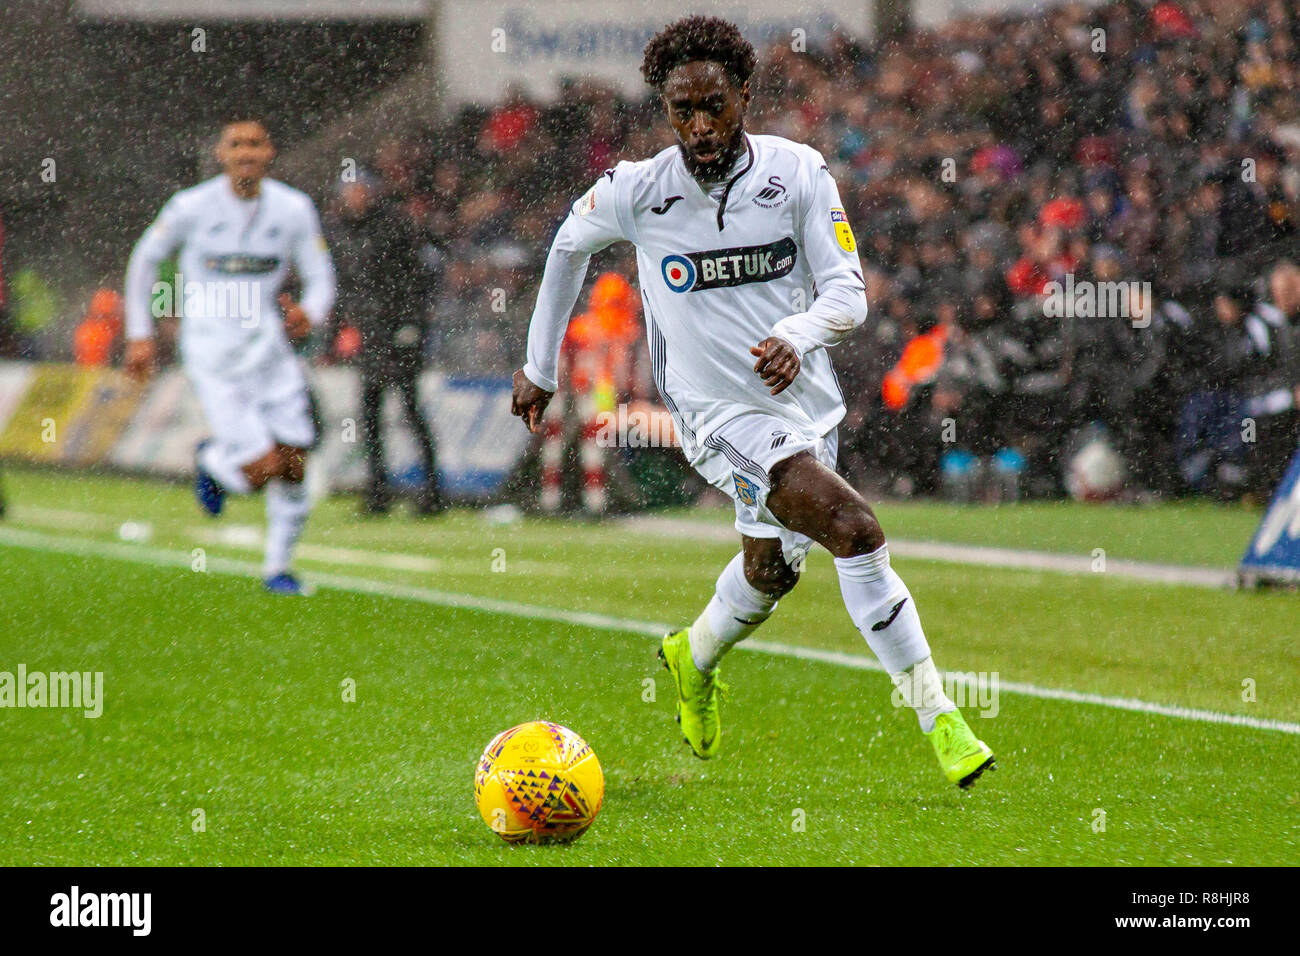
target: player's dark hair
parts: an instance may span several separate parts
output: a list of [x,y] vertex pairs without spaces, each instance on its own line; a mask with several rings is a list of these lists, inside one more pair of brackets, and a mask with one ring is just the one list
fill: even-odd
[[229,126],[241,123],[257,123],[266,131],[269,137],[273,138],[270,125],[264,117],[254,111],[237,109],[221,114],[218,119],[218,131],[223,132]]
[[660,90],[669,73],[679,65],[694,61],[711,61],[720,64],[731,81],[737,86],[743,85],[753,73],[756,63],[755,50],[734,24],[721,18],[696,15],[677,20],[650,39],[645,49],[641,71],[646,83]]

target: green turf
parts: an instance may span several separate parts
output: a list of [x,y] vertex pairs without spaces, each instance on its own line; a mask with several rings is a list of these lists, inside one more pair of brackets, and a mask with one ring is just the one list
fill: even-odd
[[965,506],[926,501],[882,502],[878,510],[888,533],[898,537],[1091,555],[1094,549],[1103,548],[1109,557],[1153,562],[1234,568],[1240,560],[1262,516],[1262,510],[1242,505],[1222,505],[1204,501],[1167,502],[1147,505],[1092,505],[1069,502],[1032,502],[998,506]]
[[[725,755],[706,765],[691,757],[675,732],[666,684],[647,637],[327,589],[306,602],[264,597],[250,578],[0,545],[0,670],[103,670],[108,701],[99,720],[60,710],[0,710],[8,748],[0,769],[0,864],[257,863],[699,864],[728,863],[1024,864],[1268,864],[1300,860],[1297,736],[1002,693],[997,717],[972,722],[998,753],[1001,767],[966,795],[944,783],[912,716],[891,707],[884,675],[788,658],[739,653],[729,657]],[[1299,606],[1293,594],[1238,594],[1130,581],[897,560],[921,607],[940,665],[1024,682],[1290,721],[1300,717]],[[345,502],[329,502],[313,520],[307,542],[338,549],[303,566],[365,578],[648,620],[683,620],[699,609],[731,545],[632,537],[617,528],[537,521],[495,527],[473,512],[426,522],[352,520]],[[497,730],[539,716],[567,723],[590,740],[607,770],[608,800],[594,829],[570,848],[507,848],[478,820],[471,798],[473,759]],[[154,549],[256,560],[257,550],[212,543],[215,528],[261,524],[261,502],[237,502],[223,522],[199,522],[184,487],[23,471],[5,476],[17,525],[71,542],[115,540],[122,520],[149,520]],[[762,633],[762,639],[864,654],[844,614],[829,561],[822,555]],[[1130,515],[1130,543],[1159,538],[1177,515],[1148,508]],[[439,560],[435,571],[374,566],[385,554]],[[1219,510],[1191,508],[1187,525],[1208,530]],[[1041,534],[1057,517],[1001,520]],[[340,683],[356,680],[357,703],[344,703]],[[1241,700],[1245,678],[1256,682],[1257,701]],[[206,811],[206,832],[191,830],[196,808]],[[933,506],[926,522],[944,528],[944,509]],[[656,680],[657,702],[643,702],[647,678]],[[1097,809],[1106,811],[1106,832],[1093,832]]]

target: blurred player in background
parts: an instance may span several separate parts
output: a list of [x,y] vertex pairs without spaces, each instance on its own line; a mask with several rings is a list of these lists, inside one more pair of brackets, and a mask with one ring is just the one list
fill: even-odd
[[[307,591],[291,571],[292,552],[311,508],[304,484],[305,457],[317,434],[305,373],[290,343],[308,338],[313,326],[325,322],[335,296],[335,276],[313,203],[304,193],[265,176],[276,152],[263,122],[241,117],[224,124],[215,153],[223,174],[174,195],[134,248],[126,275],[127,371],[139,380],[147,379],[154,364],[154,289],[160,264],[179,247],[180,252],[175,294],[180,323],[181,359],[213,435],[196,449],[195,493],[204,511],[219,516],[227,494],[248,494],[265,487],[267,525],[263,584],[272,593],[298,595]],[[300,303],[281,291],[292,264],[303,287]]]
[[646,46],[642,73],[661,98],[679,143],[642,162],[620,162],[575,203],[552,244],[530,329],[526,365],[514,374],[513,410],[535,431],[555,391],[561,339],[593,253],[621,239],[635,244],[654,377],[691,463],[705,479],[734,498],[743,547],[717,580],[715,596],[692,626],[665,636],[659,654],[676,680],[680,726],[695,755],[709,759],[720,747],[718,663],[731,646],[757,629],[796,582],[813,541],[833,554],[846,609],[930,738],[946,778],[964,788],[993,764],[993,753],[973,733],[944,691],[909,590],[891,567],[883,533],[866,501],[836,473],[837,427],[846,409],[827,351],[865,321],[867,308],[861,265],[835,182],[817,150],[779,137],[746,134],[744,126],[756,53],[733,24],[697,15],[669,25]]

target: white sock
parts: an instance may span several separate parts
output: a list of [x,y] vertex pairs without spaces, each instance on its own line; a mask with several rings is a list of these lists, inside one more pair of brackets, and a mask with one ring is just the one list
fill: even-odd
[[311,507],[305,484],[301,482],[289,482],[279,478],[273,478],[266,485],[267,536],[263,572],[266,578],[289,570],[291,566],[292,552],[301,534]]
[[[930,659],[931,653],[912,597],[903,581],[890,566],[887,544],[868,554],[835,559],[845,606],[852,620],[897,686],[900,680],[912,681],[907,672]],[[911,707],[919,703],[932,709],[933,698],[925,698],[934,689],[926,679],[928,672],[923,667],[918,673],[925,692],[905,698]],[[933,726],[933,713],[927,719],[918,708],[918,717],[927,733]],[[935,714],[955,708],[944,695]],[[933,671],[932,661],[928,670]]]
[[233,462],[223,451],[222,446],[217,442],[213,441],[204,446],[199,453],[199,461],[203,468],[229,493],[248,494],[252,489],[241,467]]
[[923,731],[929,734],[933,729],[937,716],[957,709],[955,703],[947,696],[936,668],[931,658],[928,657],[905,672],[890,675],[903,704],[914,709]]
[[721,658],[733,645],[748,636],[774,612],[778,600],[757,590],[745,579],[743,571],[743,551],[730,561],[718,578],[713,598],[690,628],[689,636],[693,662],[704,673],[713,670]]

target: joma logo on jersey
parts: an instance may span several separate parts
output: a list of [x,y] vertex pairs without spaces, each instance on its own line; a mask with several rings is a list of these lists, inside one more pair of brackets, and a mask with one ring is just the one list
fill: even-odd
[[792,238],[786,237],[775,242],[762,245],[739,247],[667,256],[662,260],[661,269],[666,285],[676,293],[730,287],[756,282],[765,282],[784,276],[791,272],[797,260],[797,246]]

